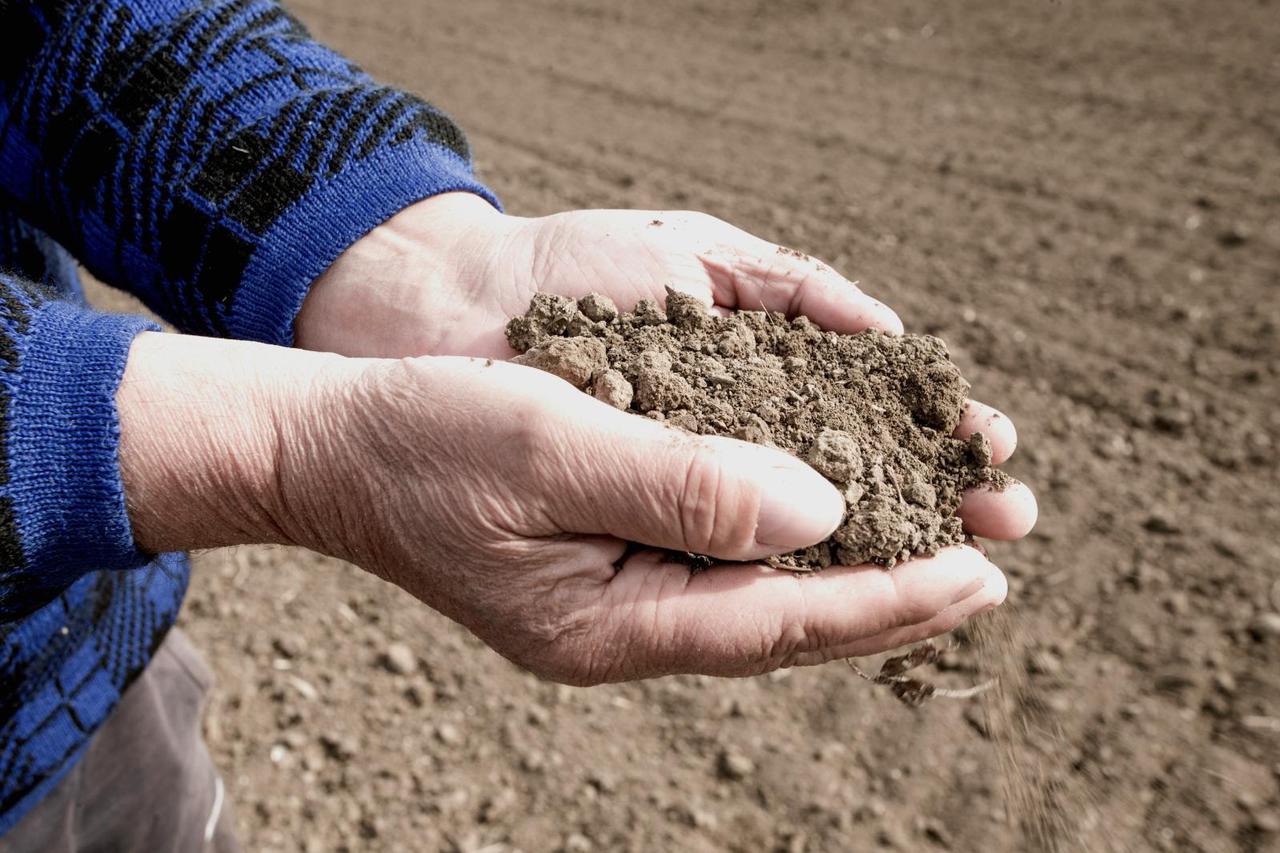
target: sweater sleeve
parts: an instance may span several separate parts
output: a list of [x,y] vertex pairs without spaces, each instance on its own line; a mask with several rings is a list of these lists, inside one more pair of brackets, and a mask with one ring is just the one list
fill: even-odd
[[310,283],[359,237],[416,200],[447,191],[469,191],[498,202],[472,175],[468,145],[458,127],[445,115],[412,95],[375,83],[355,65],[312,40],[301,25],[272,0],[6,0],[0,3],[0,194],[74,253],[98,278],[138,294],[151,308],[183,330],[289,345],[293,323]]
[[118,465],[118,418],[114,399],[134,336],[143,330],[158,328],[141,317],[100,314],[68,302],[46,299],[37,285],[0,273],[0,626],[39,608],[91,570],[135,568],[147,560],[134,544]]

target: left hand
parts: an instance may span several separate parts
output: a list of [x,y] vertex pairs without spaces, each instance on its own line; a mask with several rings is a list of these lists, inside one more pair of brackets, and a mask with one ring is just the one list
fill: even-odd
[[663,301],[667,284],[722,309],[767,309],[791,317],[802,313],[824,328],[850,333],[873,327],[898,334],[904,327],[895,313],[818,260],[758,238],[704,213],[624,210],[581,210],[532,219],[503,215],[477,196],[452,192],[422,201],[401,212],[352,246],[314,284],[295,325],[297,347],[357,356],[392,357],[428,355],[459,355],[505,359],[514,355],[503,336],[507,320],[525,312],[533,295],[540,291],[576,298],[595,291],[610,297],[624,311],[644,297]]

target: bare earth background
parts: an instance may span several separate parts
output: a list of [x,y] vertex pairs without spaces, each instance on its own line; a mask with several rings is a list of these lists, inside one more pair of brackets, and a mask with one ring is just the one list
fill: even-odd
[[[584,0],[296,0],[291,7],[317,34],[383,78],[419,92],[454,114],[471,135],[480,171],[515,213],[536,214],[580,206],[696,207],[826,259],[900,310],[910,327],[944,336],[981,398],[1002,406],[1020,425],[1023,445],[1010,468],[1039,491],[1043,521],[1027,542],[992,549],[1011,575],[1010,649],[960,653],[945,679],[968,684],[983,666],[1005,670],[1003,695],[981,704],[939,702],[911,712],[839,664],[737,682],[684,677],[587,691],[539,684],[409,597],[349,567],[297,551],[244,549],[202,555],[183,623],[222,679],[206,724],[249,850],[1039,850],[1280,851],[1280,477],[1280,51],[1280,12],[1275,3],[1069,2],[588,2]],[[415,672],[397,672],[384,656],[398,642],[418,658]]]

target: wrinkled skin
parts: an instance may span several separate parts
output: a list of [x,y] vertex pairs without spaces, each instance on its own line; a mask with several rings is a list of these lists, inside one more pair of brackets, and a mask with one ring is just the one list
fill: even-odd
[[[283,486],[296,529],[289,538],[352,561],[393,582],[472,630],[501,654],[543,676],[577,685],[686,672],[735,676],[881,651],[951,630],[969,616],[1000,604],[1008,590],[1003,575],[976,548],[958,547],[895,568],[839,567],[801,578],[748,562],[719,565],[698,575],[634,544],[704,553],[725,561],[751,561],[823,540],[840,521],[841,501],[831,484],[787,454],[727,439],[686,436],[614,409],[539,371],[497,361],[511,355],[501,330],[538,289],[573,296],[604,292],[625,310],[642,297],[662,299],[667,283],[721,310],[743,307],[806,315],[825,328],[849,333],[872,326],[896,333],[903,327],[895,314],[816,260],[777,247],[703,214],[584,210],[534,220],[503,216],[472,196],[446,195],[414,205],[357,243],[317,282],[297,322],[297,344],[304,348],[401,360],[362,362],[317,380],[305,414],[288,420]],[[1031,492],[1019,484],[1006,491],[967,494],[960,516],[973,535],[1009,540],[1028,533],[1037,513]],[[987,434],[997,465],[1012,453],[1017,438],[1009,419],[985,405],[970,402],[956,434]],[[333,461],[322,470],[308,461],[318,455]]]

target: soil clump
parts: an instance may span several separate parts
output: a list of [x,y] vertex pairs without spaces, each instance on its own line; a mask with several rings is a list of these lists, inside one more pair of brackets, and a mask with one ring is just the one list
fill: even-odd
[[654,300],[642,300],[631,313],[620,312],[608,298],[594,293],[578,301],[550,294],[536,294],[526,315],[510,320],[506,335],[520,363],[546,370],[619,409],[644,415],[691,433],[728,436],[781,449],[802,458],[838,487],[846,502],[846,516],[829,541],[771,560],[774,566],[800,572],[870,562],[888,568],[913,556],[927,556],[966,539],[957,512],[963,490],[983,484],[1002,489],[1008,478],[992,466],[990,442],[978,433],[963,441],[953,437],[970,389],[939,338],[923,335],[890,336],[871,329],[851,336],[824,331],[803,316],[790,320],[761,311],[740,311],[717,317],[695,298],[668,288],[665,312]]

